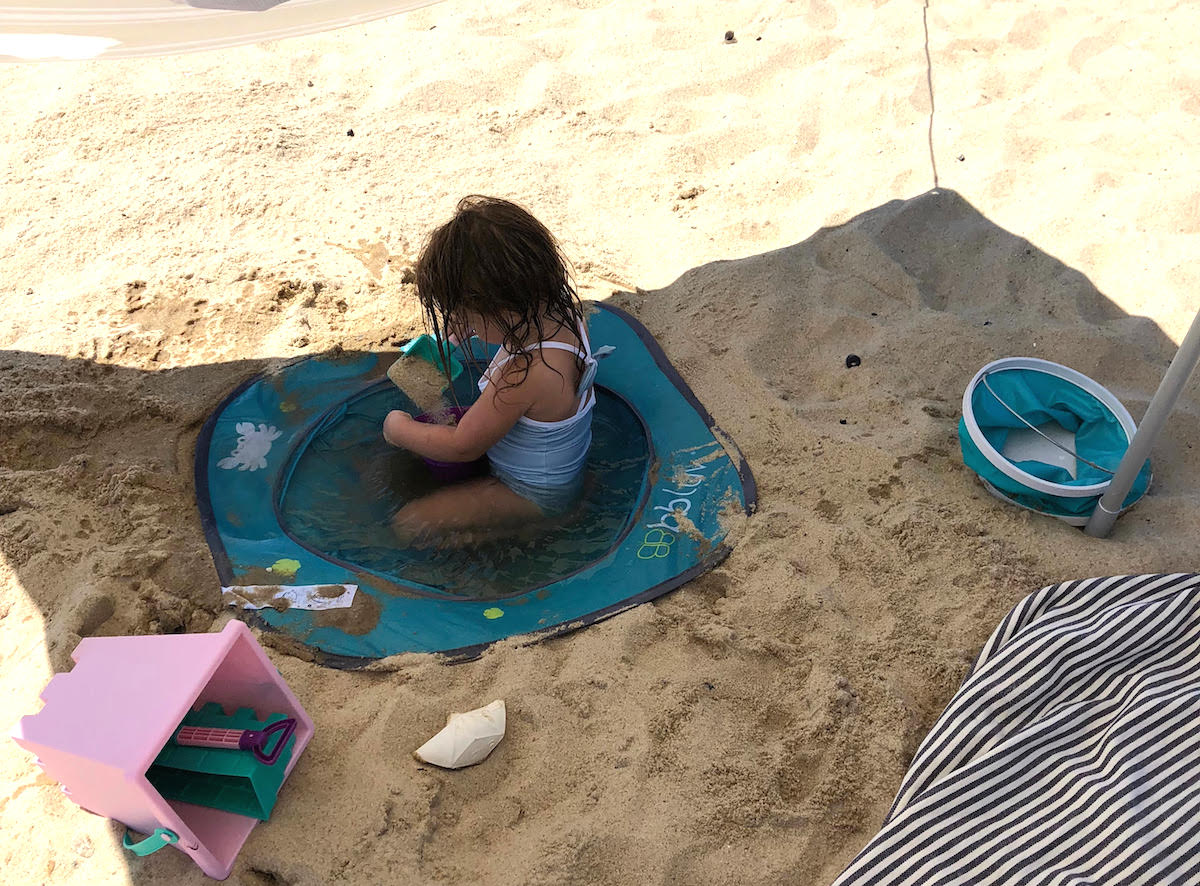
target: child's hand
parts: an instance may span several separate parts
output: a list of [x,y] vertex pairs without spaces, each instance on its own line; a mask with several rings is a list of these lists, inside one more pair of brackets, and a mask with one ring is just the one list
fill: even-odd
[[393,446],[405,447],[406,431],[416,423],[410,414],[402,410],[392,410],[387,415],[383,424],[382,433],[386,442]]

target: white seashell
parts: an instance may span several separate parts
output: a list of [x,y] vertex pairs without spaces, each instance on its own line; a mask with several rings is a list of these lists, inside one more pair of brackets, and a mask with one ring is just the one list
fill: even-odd
[[484,760],[499,743],[505,734],[506,720],[505,704],[503,700],[496,700],[486,706],[464,713],[451,713],[444,728],[414,752],[416,759],[441,767],[455,769],[475,764]]

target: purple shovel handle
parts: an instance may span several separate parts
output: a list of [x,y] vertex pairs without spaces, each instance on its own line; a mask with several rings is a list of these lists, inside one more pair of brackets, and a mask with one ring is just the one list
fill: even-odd
[[[238,743],[239,749],[250,750],[259,761],[266,765],[273,765],[278,759],[285,745],[295,730],[296,721],[293,717],[277,721],[262,730],[248,730],[244,731]],[[272,736],[279,732],[279,736],[270,752],[265,751],[266,746]]]

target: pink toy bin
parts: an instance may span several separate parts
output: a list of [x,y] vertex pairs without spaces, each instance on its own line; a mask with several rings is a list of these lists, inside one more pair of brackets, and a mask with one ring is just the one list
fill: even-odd
[[284,778],[290,773],[314,733],[312,721],[244,623],[232,619],[219,633],[97,638],[85,638],[71,654],[75,664],[70,672],[55,675],[42,692],[43,710],[20,719],[12,735],[17,744],[35,754],[45,773],[61,783],[63,792],[84,809],[117,820],[136,832],[152,835],[162,829],[177,835],[175,846],[192,858],[207,876],[222,880],[230,875],[235,858],[257,822],[254,818],[162,798],[145,774],[188,711],[208,702],[218,702],[226,712],[247,706],[263,717],[276,712],[296,719],[295,743]]

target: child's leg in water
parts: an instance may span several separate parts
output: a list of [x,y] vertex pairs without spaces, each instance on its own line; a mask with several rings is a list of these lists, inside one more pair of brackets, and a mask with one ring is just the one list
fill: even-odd
[[428,546],[472,541],[473,530],[487,532],[545,519],[535,503],[517,494],[495,477],[486,477],[441,488],[407,504],[392,518],[392,527],[400,544]]

